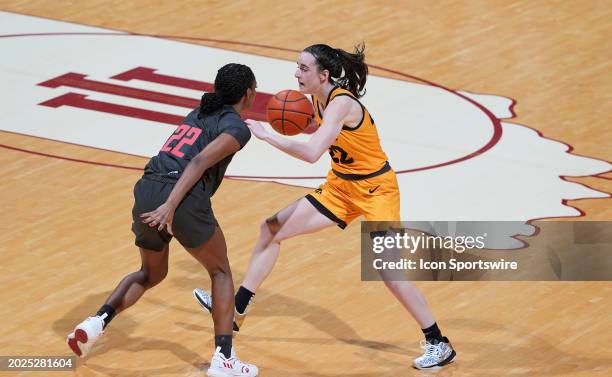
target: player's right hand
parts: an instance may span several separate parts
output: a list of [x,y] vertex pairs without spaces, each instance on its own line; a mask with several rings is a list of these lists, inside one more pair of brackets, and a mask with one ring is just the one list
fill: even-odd
[[168,203],[164,203],[153,211],[141,214],[140,216],[143,223],[148,224],[151,228],[156,226],[160,232],[165,226],[169,234],[173,235],[172,224],[175,208]]

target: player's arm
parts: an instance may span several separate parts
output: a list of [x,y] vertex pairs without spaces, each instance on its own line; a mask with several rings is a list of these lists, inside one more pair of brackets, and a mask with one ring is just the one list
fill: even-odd
[[165,203],[152,212],[144,213],[140,215],[143,222],[153,226],[157,226],[160,231],[166,224],[168,227],[168,231],[172,234],[171,226],[174,212],[186,194],[196,183],[202,176],[207,169],[228,156],[240,150],[241,146],[236,138],[227,133],[222,133],[209,144],[195,157],[188,163],[184,171],[174,187]]
[[317,161],[321,156],[332,144],[339,134],[346,119],[350,114],[352,106],[352,101],[349,97],[343,96],[333,99],[326,109],[322,124],[307,142],[295,141],[267,131],[263,128],[259,122],[251,120],[247,120],[246,122],[255,136],[265,141],[280,150],[306,162],[313,163]]

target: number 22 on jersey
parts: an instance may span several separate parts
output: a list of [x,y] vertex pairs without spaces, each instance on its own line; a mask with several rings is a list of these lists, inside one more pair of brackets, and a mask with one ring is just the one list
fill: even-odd
[[[193,145],[202,131],[199,127],[193,127],[184,124],[179,126],[166,142],[162,148],[161,147],[161,152],[169,153],[177,157],[182,158],[184,157],[184,153],[180,149],[185,145]],[[174,141],[178,141],[174,146],[170,146]]]

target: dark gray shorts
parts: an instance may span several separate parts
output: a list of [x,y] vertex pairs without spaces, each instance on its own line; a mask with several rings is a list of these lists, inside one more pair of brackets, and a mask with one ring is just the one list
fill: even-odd
[[[172,229],[175,237],[184,247],[195,248],[200,246],[211,238],[218,224],[214,216],[209,195],[204,190],[203,184],[200,180],[192,190],[188,192],[183,200],[176,209],[173,220]],[[134,206],[132,212],[133,219],[132,230],[136,237],[135,243],[138,247],[161,252],[173,237],[166,230],[158,231],[156,227],[150,227],[142,222],[140,214],[152,211],[165,202],[174,187],[174,183],[151,179],[145,176],[134,185]]]

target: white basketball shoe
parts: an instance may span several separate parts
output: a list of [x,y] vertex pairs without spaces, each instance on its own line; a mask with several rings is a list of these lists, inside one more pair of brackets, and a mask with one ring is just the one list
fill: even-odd
[[454,361],[456,356],[456,352],[451,345],[449,339],[443,336],[443,341],[440,342],[435,340],[431,342],[427,341],[421,341],[421,347],[425,350],[424,354],[416,358],[413,362],[413,367],[427,370],[438,369]]
[[73,332],[68,335],[67,342],[72,351],[79,357],[85,357],[89,352],[96,341],[103,332],[104,322],[102,318],[97,316],[93,317],[89,317],[76,326]]
[[213,355],[207,375],[211,377],[254,377],[258,375],[258,369],[255,365],[244,363],[237,358],[233,346],[232,348],[231,355],[229,359],[225,357],[221,351],[221,347],[217,347]]

